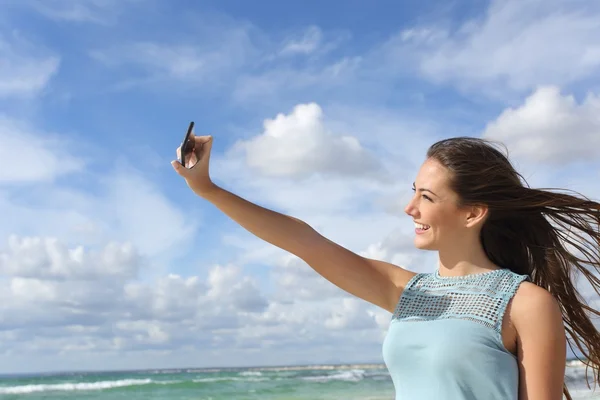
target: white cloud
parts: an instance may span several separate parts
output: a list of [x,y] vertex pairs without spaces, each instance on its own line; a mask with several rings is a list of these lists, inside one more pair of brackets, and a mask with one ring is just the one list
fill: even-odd
[[326,328],[336,330],[343,330],[346,332],[357,329],[362,330],[376,328],[376,322],[372,314],[366,313],[366,306],[364,301],[353,297],[341,299],[341,304],[332,311],[329,317],[325,320],[324,324]]
[[52,181],[59,176],[80,170],[83,166],[83,160],[70,154],[67,150],[70,144],[60,137],[37,131],[26,123],[0,115],[0,183],[28,183]]
[[479,92],[498,93],[509,91],[527,91],[541,84],[564,85],[595,77],[600,69],[600,46],[595,38],[600,37],[600,9],[597,3],[590,1],[573,2],[560,0],[545,1],[537,0],[493,0],[484,16],[465,22],[455,30],[425,26],[406,29],[393,38],[380,50],[389,62],[386,69],[399,62],[407,63],[414,62],[420,74],[435,82],[446,83]]
[[264,175],[274,177],[286,177],[297,179],[309,177],[314,174],[341,176],[367,177],[373,179],[382,179],[385,174],[375,156],[361,145],[355,137],[336,135],[328,130],[323,121],[323,112],[316,103],[297,105],[290,115],[278,114],[275,119],[267,119],[264,123],[264,133],[248,140],[238,142],[235,149],[241,149],[245,152],[247,164]]
[[12,235],[9,239],[7,252],[0,252],[0,272],[7,275],[28,278],[59,280],[65,279],[80,280],[92,280],[107,277],[111,279],[120,278],[130,278],[136,276],[139,263],[139,258],[131,244],[119,244],[113,243],[106,245],[101,251],[87,251],[81,246],[74,248],[69,248],[55,238],[20,238]]
[[135,333],[134,338],[139,341],[147,338],[148,342],[161,343],[169,342],[170,336],[159,323],[152,321],[128,321],[126,322],[121,322],[117,323],[116,328],[123,332],[131,332]]
[[[1,256],[0,268],[5,276],[0,282],[0,315],[4,328],[2,350],[23,356],[41,354],[52,355],[56,361],[71,358],[77,354],[80,359],[71,365],[84,362],[82,357],[106,357],[114,353],[125,357],[132,352],[145,354],[149,351],[163,351],[165,356],[191,361],[182,354],[203,354],[205,358],[210,351],[224,351],[223,346],[238,349],[238,354],[251,354],[264,360],[270,349],[293,349],[320,346],[327,352],[360,343],[376,346],[386,328],[385,316],[369,304],[346,295],[323,296],[313,285],[312,298],[293,297],[266,297],[258,288],[257,282],[236,266],[212,266],[205,278],[198,276],[185,277],[172,274],[148,281],[139,280],[139,273],[143,267],[132,246],[113,244],[97,251],[68,247],[58,240],[45,238],[14,238]],[[350,329],[356,333],[341,344],[339,335]],[[329,285],[329,291],[334,286],[319,277],[314,283]],[[282,285],[281,289],[298,293],[298,289]],[[310,280],[300,279],[298,285],[311,284]]]
[[196,276],[184,277],[174,274],[170,274],[164,277],[160,277],[150,284],[137,281],[127,283],[124,288],[125,297],[130,308],[133,319],[163,320],[170,321],[182,321],[194,318],[203,305],[203,298],[209,287]]
[[29,237],[22,238],[12,237],[8,242],[6,249],[0,253],[0,270],[4,278],[0,279],[2,307],[0,307],[4,329],[22,329],[29,330],[43,329],[60,330],[71,325],[92,326],[105,323],[108,315],[120,315],[119,304],[124,298],[123,285],[129,280],[137,277],[140,266],[140,259],[132,245],[112,243],[99,250],[88,250],[79,246],[69,248],[65,243],[53,238]]
[[203,329],[209,329],[205,335],[213,329],[242,327],[244,323],[240,316],[261,312],[267,304],[253,279],[242,275],[239,268],[214,266],[204,282],[199,276],[183,277],[171,274],[153,281],[141,282],[140,259],[131,245],[110,244],[99,251],[88,251],[81,248],[69,248],[58,240],[46,238],[12,238],[8,245],[8,249],[0,254],[0,269],[6,277],[0,281],[0,312],[4,329],[22,331],[27,334],[13,337],[17,348],[29,346],[28,336],[38,336],[52,342],[49,350],[66,351],[73,348],[65,347],[74,336],[84,335],[94,350],[148,348],[144,345],[159,345],[171,350],[187,342],[193,342],[193,336]]
[[398,229],[392,231],[380,241],[369,245],[360,254],[366,257],[386,261],[412,271],[417,272],[433,272],[437,266],[437,253],[429,251],[417,250],[414,246],[413,242],[414,238],[412,229],[408,228]]
[[316,51],[321,43],[323,35],[321,29],[316,26],[310,26],[305,31],[301,39],[291,39],[286,42],[280,54],[283,55],[306,54],[310,54]]
[[292,255],[287,255],[282,258],[278,267],[272,269],[272,278],[277,284],[277,288],[276,299],[283,302],[296,301],[311,301],[317,299],[324,300],[333,298],[346,297],[349,295],[322,277],[303,261]]
[[230,303],[237,310],[250,312],[262,310],[268,303],[262,296],[256,282],[247,276],[242,277],[240,269],[234,266],[216,266],[210,272],[208,278],[208,282],[212,288],[207,293],[208,297],[224,304]]
[[84,175],[88,183],[93,184],[96,190],[94,194],[88,193],[84,189],[63,184],[51,186],[32,187],[23,192],[20,187],[10,188],[0,192],[0,212],[3,216],[3,223],[0,227],[0,240],[16,232],[29,235],[45,235],[55,237],[70,243],[99,246],[112,241],[127,242],[133,244],[142,256],[165,257],[172,255],[176,249],[180,254],[195,238],[194,233],[202,223],[202,217],[197,210],[190,210],[186,212],[163,194],[155,183],[147,179],[136,171],[111,171],[97,177],[91,174]]
[[56,55],[40,47],[32,45],[24,39],[15,35],[9,38],[0,34],[0,78],[0,98],[5,97],[29,97],[37,95],[45,89],[53,76],[57,73],[60,63],[60,58]]
[[496,120],[488,124],[483,133],[484,137],[501,141],[506,144],[512,155],[531,161],[558,165],[576,161],[595,160],[600,159],[600,97],[591,93],[579,104],[572,95],[561,95],[559,87],[543,87],[538,89],[527,98],[521,107],[507,109],[500,114]]

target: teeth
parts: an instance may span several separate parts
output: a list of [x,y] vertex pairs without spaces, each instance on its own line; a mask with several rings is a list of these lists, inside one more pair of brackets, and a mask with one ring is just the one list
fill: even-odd
[[426,230],[430,228],[430,226],[422,224],[415,223],[415,226],[417,229]]

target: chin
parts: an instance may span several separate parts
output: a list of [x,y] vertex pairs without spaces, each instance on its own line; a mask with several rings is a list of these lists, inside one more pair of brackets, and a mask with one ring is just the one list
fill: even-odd
[[414,241],[414,245],[417,249],[434,251],[438,250],[436,246],[432,243],[427,241],[421,241],[417,236]]

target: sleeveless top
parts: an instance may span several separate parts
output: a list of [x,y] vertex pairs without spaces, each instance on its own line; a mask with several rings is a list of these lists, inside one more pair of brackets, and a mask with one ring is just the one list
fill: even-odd
[[519,275],[507,269],[500,269],[484,273],[452,277],[439,276],[439,271],[418,274],[411,279],[403,291],[391,320],[383,345],[383,357],[396,390],[396,400],[518,400],[519,373],[516,357],[505,348],[502,339],[502,321],[508,304],[522,281],[530,279],[525,275]]

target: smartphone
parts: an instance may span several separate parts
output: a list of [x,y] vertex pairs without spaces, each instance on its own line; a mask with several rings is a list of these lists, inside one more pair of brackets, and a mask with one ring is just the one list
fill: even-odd
[[181,145],[180,156],[180,163],[185,167],[186,167],[185,163],[186,157],[190,152],[194,150],[194,147],[195,143],[191,143],[189,139],[192,132],[193,131],[194,123],[195,122],[191,121],[188,128],[185,136],[183,141]]

